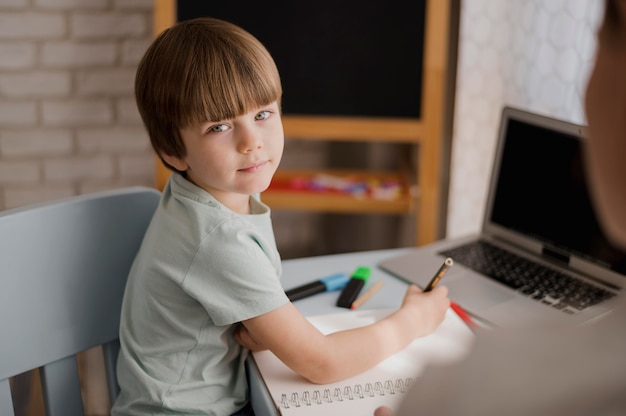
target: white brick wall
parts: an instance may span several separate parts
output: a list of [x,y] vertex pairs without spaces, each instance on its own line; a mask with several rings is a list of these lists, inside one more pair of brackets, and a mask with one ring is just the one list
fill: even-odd
[[65,40],[57,42],[50,42],[41,46],[41,62],[45,67],[52,68],[61,68],[65,69],[76,68],[88,68],[109,67],[113,66],[118,52],[118,46],[117,42],[111,41],[93,41],[89,42],[79,41],[70,41]]
[[136,66],[152,39],[153,0],[0,0],[0,210],[84,193],[125,186],[140,185],[152,186],[154,178],[154,160],[148,139],[135,106],[133,87]]
[[36,45],[32,42],[10,41],[0,41],[0,70],[10,70],[34,67],[36,55]]

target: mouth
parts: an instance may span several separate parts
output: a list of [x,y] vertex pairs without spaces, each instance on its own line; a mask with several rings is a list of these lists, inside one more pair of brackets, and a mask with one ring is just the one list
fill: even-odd
[[238,169],[238,172],[249,173],[255,173],[263,168],[268,162],[269,161],[262,161],[241,169]]

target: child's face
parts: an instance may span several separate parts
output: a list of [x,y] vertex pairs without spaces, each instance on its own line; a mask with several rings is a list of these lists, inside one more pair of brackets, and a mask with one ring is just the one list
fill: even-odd
[[249,195],[263,191],[268,187],[281,159],[284,145],[284,135],[278,103],[275,102],[232,119],[215,122],[205,122],[184,128],[180,132],[187,154],[183,159],[164,155],[164,159],[178,170],[186,172],[188,180],[209,192],[222,203],[235,212],[248,213]]

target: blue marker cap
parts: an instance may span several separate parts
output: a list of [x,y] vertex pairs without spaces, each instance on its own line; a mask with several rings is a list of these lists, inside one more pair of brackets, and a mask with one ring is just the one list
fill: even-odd
[[342,289],[348,282],[351,278],[346,274],[342,273],[338,273],[321,279],[320,280],[326,287],[326,291],[330,291]]

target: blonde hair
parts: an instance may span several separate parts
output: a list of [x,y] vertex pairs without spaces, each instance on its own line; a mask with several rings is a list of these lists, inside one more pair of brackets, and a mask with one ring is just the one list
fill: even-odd
[[[181,22],[162,32],[149,47],[138,66],[135,82],[135,95],[138,108],[154,149],[160,157],[162,153],[181,158],[187,155],[180,135],[180,129],[204,121],[216,121],[233,118],[257,108],[281,100],[282,88],[278,71],[274,61],[267,49],[252,35],[234,24],[214,18],[203,17]],[[171,171],[175,169],[160,158]]]

